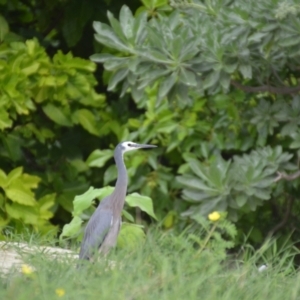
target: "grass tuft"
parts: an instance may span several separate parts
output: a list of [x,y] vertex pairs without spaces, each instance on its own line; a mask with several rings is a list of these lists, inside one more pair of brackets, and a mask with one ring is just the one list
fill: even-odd
[[[292,256],[298,254],[293,246],[285,244],[279,248],[275,241],[270,241],[257,251],[252,250],[244,253],[243,259],[237,260],[230,264],[223,260],[218,258],[214,252],[205,249],[198,255],[199,248],[195,247],[193,242],[184,235],[175,236],[171,233],[162,233],[153,229],[147,235],[146,243],[133,250],[119,249],[112,251],[106,259],[102,258],[98,260],[93,264],[86,262],[80,268],[76,267],[77,261],[71,258],[50,259],[42,253],[26,256],[26,265],[33,268],[24,267],[26,273],[11,272],[0,279],[0,299],[28,300],[26,299],[70,299],[75,300],[92,299],[126,299],[130,300],[139,299],[147,300],[170,299],[205,299],[209,300],[222,299],[227,300],[241,299],[245,300],[264,299],[298,299],[300,291],[300,276],[291,263]],[[258,266],[263,263],[268,264],[268,269],[262,272],[258,272]]]

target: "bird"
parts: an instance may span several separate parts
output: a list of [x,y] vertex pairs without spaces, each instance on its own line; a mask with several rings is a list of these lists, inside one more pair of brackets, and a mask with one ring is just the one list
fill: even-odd
[[121,215],[124,205],[127,189],[128,181],[127,172],[123,157],[124,153],[127,152],[143,148],[155,148],[155,145],[143,144],[139,144],[129,141],[118,143],[114,151],[114,158],[117,168],[118,175],[114,190],[111,194],[102,200],[89,220],[85,229],[79,255],[79,260],[92,260],[94,255],[97,251],[105,255],[116,245],[117,239],[121,225]]

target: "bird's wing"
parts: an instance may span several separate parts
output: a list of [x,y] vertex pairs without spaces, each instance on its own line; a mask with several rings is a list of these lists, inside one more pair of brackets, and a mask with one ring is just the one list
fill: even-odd
[[111,211],[106,209],[102,209],[95,212],[95,213],[89,221],[85,230],[84,237],[83,239],[79,256],[80,259],[89,259],[96,250],[98,250],[105,238],[113,222],[113,216]]

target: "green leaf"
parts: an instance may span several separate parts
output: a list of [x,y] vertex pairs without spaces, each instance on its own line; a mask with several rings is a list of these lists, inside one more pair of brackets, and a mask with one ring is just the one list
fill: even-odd
[[[85,5],[84,1],[80,0],[70,2],[66,2],[64,9],[64,16],[61,21],[60,24],[62,28],[62,32],[66,41],[68,46],[72,47],[76,45],[80,39],[82,35],[83,28],[88,19],[91,15],[93,11],[91,5]],[[77,12],[75,19],[74,17],[74,13],[72,12]]]
[[5,206],[6,211],[8,215],[12,218],[19,220],[23,220],[25,224],[32,224],[34,225],[38,223],[38,213],[36,209],[36,208],[26,206],[18,204],[19,203],[8,204],[8,202]]
[[107,90],[110,91],[112,91],[120,81],[122,81],[128,74],[129,70],[127,68],[123,68],[123,69],[118,70],[111,78],[109,82]]
[[119,20],[120,18],[120,24],[122,28],[123,32],[128,39],[129,39],[132,37],[133,33],[133,21],[134,21],[132,13],[128,6],[124,5],[123,5],[120,11]]
[[200,180],[190,175],[185,175],[183,176],[177,176],[176,179],[178,182],[187,187],[192,188],[197,190],[201,190],[211,192],[216,192],[217,190],[210,187],[205,184]]
[[121,51],[126,51],[130,50],[116,35],[110,27],[106,24],[99,22],[93,22],[93,26],[96,32],[95,37],[98,42],[108,47]]
[[167,64],[165,63],[169,63],[173,62],[169,60],[167,55],[161,51],[154,49],[146,49],[148,50],[144,50],[141,54],[141,52],[139,53],[143,58],[148,60],[148,59],[153,62],[158,63],[162,63]]
[[209,193],[204,191],[204,192],[196,190],[194,190],[184,189],[182,194],[184,199],[188,201],[197,201],[195,202],[204,201],[209,201],[215,198],[217,194],[217,191],[213,192],[209,192]]
[[288,36],[279,40],[279,45],[283,47],[289,47],[297,45],[299,45],[300,42],[299,33],[298,33],[295,35]]
[[183,47],[183,43],[185,42],[185,38],[181,35],[177,36],[175,36],[171,41],[170,46],[173,59],[178,60],[182,49]]
[[126,211],[124,210],[123,209],[122,214],[128,221],[129,221],[133,223],[134,223],[134,219],[132,215]]
[[5,155],[11,160],[16,163],[17,161],[21,161],[24,156],[23,152],[22,152],[21,148],[23,145],[23,140],[19,134],[13,132],[11,133],[6,133],[5,138],[5,149],[6,147]]
[[51,208],[55,205],[56,195],[55,193],[51,194],[48,194],[38,200],[39,218],[43,220],[48,220],[54,216],[54,213],[49,209]]
[[289,148],[294,149],[299,149],[300,147],[300,140],[295,140],[290,144]]
[[22,183],[22,179],[15,179],[5,190],[6,196],[12,201],[21,204],[29,206],[33,206],[37,205],[35,200],[34,195],[30,190],[25,188]]
[[178,124],[176,123],[169,122],[165,122],[163,123],[159,123],[155,126],[155,130],[158,132],[162,132],[170,134],[171,133],[177,128],[178,128]]
[[3,170],[1,168],[0,171],[0,186],[4,189],[7,185],[7,176]]
[[129,59],[130,58],[126,57],[119,58],[116,57],[105,61],[104,64],[105,69],[109,71],[115,71],[121,68],[127,68],[128,66]]
[[51,120],[60,125],[69,127],[72,126],[72,123],[69,117],[64,114],[61,109],[57,107],[52,104],[48,103],[46,106],[42,107],[42,108],[44,112]]
[[188,161],[191,169],[194,173],[195,174],[201,178],[205,181],[209,182],[210,181],[208,175],[207,177],[206,172],[204,168],[201,164],[201,163],[194,159],[189,159]]
[[221,74],[220,83],[222,87],[223,87],[225,91],[228,91],[230,84],[230,80],[231,80],[230,76],[223,72]]
[[103,63],[109,60],[114,59],[122,61],[127,58],[120,58],[116,57],[113,55],[105,53],[102,53],[98,54],[94,54],[89,57],[93,62],[99,63]]
[[170,75],[169,70],[159,69],[157,70],[148,70],[142,74],[141,73],[142,77],[140,80],[140,83],[138,83],[138,90],[143,89],[150,85],[151,83],[161,77]]
[[22,69],[22,73],[26,75],[27,76],[31,75],[35,73],[36,73],[40,66],[40,63],[36,62],[31,62],[33,63],[28,66]]
[[100,189],[95,189],[91,186],[88,191],[81,195],[76,196],[73,203],[73,208],[74,206],[73,212],[73,216],[80,216],[84,210],[85,210],[92,206],[93,201],[97,198],[103,199],[105,197],[109,195],[113,192],[114,188],[108,186]]
[[135,39],[135,44],[141,44],[146,36],[146,30],[145,30],[147,23],[147,12],[141,12],[135,19],[135,20],[133,28]]
[[118,37],[119,38],[125,43],[127,42],[126,35],[124,35],[122,28],[118,20],[116,20],[111,12],[108,11],[107,14],[107,16],[112,27],[114,31]]
[[90,133],[95,135],[98,136],[100,135],[99,130],[97,129],[95,116],[90,110],[84,109],[80,109],[74,112],[74,118],[77,119],[84,129],[85,129]]
[[247,65],[243,64],[239,66],[239,69],[245,79],[251,79],[252,77],[252,67],[249,65]]
[[158,98],[161,99],[165,97],[168,93],[170,90],[174,85],[176,81],[176,75],[177,74],[173,73],[171,74],[161,82],[159,87],[158,94]]
[[271,197],[271,192],[269,190],[265,189],[266,190],[260,189],[255,189],[255,193],[254,193],[257,198],[264,200],[269,200]]
[[112,165],[108,167],[104,174],[104,185],[106,185],[117,178],[117,169],[115,165]]
[[11,127],[13,123],[12,121],[9,117],[9,116],[8,112],[2,109],[0,111],[0,130],[2,130],[6,128],[10,128]]
[[135,193],[131,193],[133,194],[128,195],[125,200],[128,205],[132,207],[138,207],[156,220],[157,220],[153,210],[153,205],[152,200],[150,197],[139,195],[141,194]]
[[227,162],[220,158],[221,159],[216,160],[210,167],[210,169],[209,173],[210,177],[209,176],[210,182],[211,182],[219,189],[221,189],[223,186],[223,181],[227,176],[227,172],[229,168],[231,162],[229,161],[227,161]]
[[[235,199],[236,202],[239,208],[243,207],[247,202],[248,198],[246,195],[238,195]],[[251,199],[250,200],[251,202]]]
[[16,179],[20,177],[21,177],[23,171],[23,167],[18,167],[14,169],[7,175],[7,185],[8,185]]
[[96,199],[99,194],[100,194],[98,190],[93,188],[94,187],[90,187],[88,191],[87,191],[81,195],[76,196],[73,203],[73,208],[74,206],[73,212],[73,216],[79,216],[81,215],[83,211],[92,206],[93,201]]
[[117,242],[117,246],[121,248],[126,248],[133,249],[143,244],[143,243],[145,239],[145,234],[143,230],[140,226],[132,224],[124,223],[123,222]]
[[41,180],[41,178],[40,177],[27,174],[23,174],[21,179],[24,186],[25,187],[29,189],[36,188],[37,188],[39,183]]
[[91,153],[87,159],[86,163],[87,163],[89,167],[103,167],[106,162],[113,157],[113,151],[111,150],[102,150],[96,149]]
[[203,88],[206,89],[211,87],[215,85],[219,80],[220,76],[220,72],[218,71],[213,71],[209,73],[205,78],[203,84]]
[[76,216],[75,216],[69,224],[64,225],[62,232],[60,236],[60,240],[61,239],[64,237],[72,237],[76,236],[80,233],[81,229],[81,227],[82,221],[80,217]]
[[54,193],[50,194],[48,194],[44,196],[38,200],[38,206],[41,212],[42,211],[46,211],[53,207],[55,204],[56,194]]
[[9,31],[9,26],[5,18],[0,14],[0,41],[1,43],[4,39],[6,35]]
[[[157,48],[163,50],[163,48],[165,45],[164,40],[160,32],[155,28],[148,26],[147,27],[147,39],[149,39],[151,45],[156,45]],[[151,49],[147,49],[148,51]],[[155,54],[154,55],[155,57]]]
[[113,193],[114,189],[114,187],[108,186],[102,188],[98,189],[97,189],[99,193],[97,197],[98,199],[102,201],[103,199]]
[[189,86],[196,86],[197,84],[196,78],[194,73],[183,68],[181,68],[180,79],[181,82]]

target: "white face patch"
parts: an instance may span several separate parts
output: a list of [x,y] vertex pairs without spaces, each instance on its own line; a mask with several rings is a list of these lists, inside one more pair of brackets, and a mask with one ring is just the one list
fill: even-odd
[[128,141],[121,143],[121,144],[123,152],[124,153],[129,151],[139,149],[136,147],[136,143],[134,143],[130,141]]

